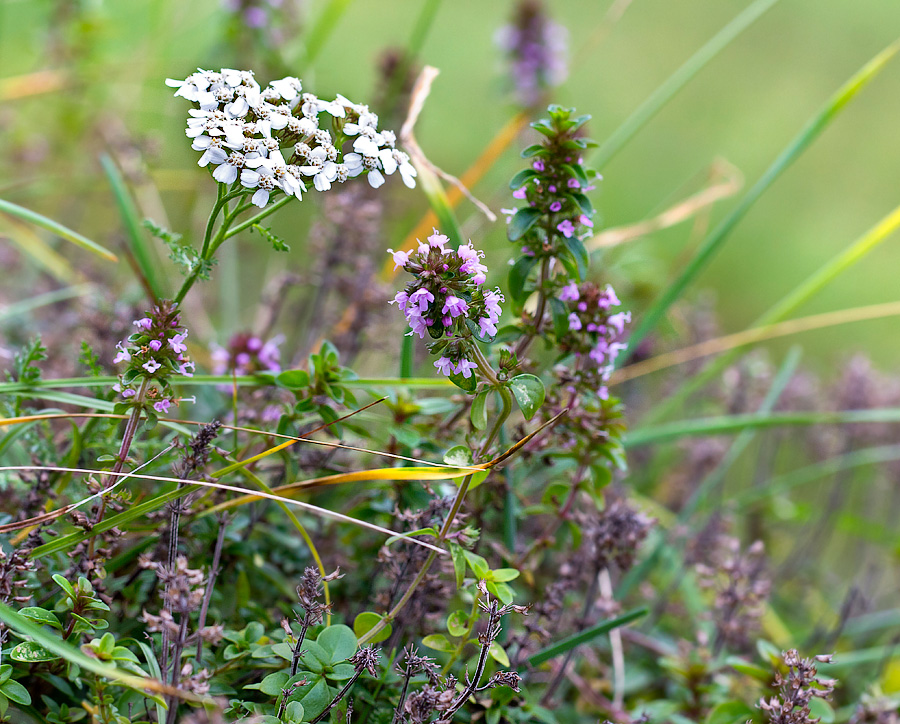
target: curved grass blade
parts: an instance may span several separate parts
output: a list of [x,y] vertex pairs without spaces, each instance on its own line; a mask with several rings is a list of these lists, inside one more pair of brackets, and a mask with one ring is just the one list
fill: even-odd
[[[900,205],[850,245],[808,278],[760,317],[753,326],[759,328],[779,322],[820,291],[838,276],[886,239],[900,226]],[[692,394],[721,372],[738,355],[735,351],[721,357],[710,364],[649,413],[646,420],[655,421],[663,417],[682,403]]]
[[866,64],[838,90],[772,163],[763,175],[746,194],[738,205],[706,238],[687,266],[643,315],[640,322],[632,331],[628,348],[617,360],[618,366],[624,363],[646,336],[653,330],[674,301],[678,299],[687,287],[711,260],[734,228],[754,204],[785,170],[791,166],[837,116],[840,112],[880,71],[900,48],[900,41],[895,41]]
[[114,262],[118,261],[117,256],[101,245],[57,222],[33,211],[8,201],[0,199],[0,211],[4,212],[21,220],[44,229],[67,241],[71,242],[108,260]]
[[645,616],[649,611],[645,608],[639,608],[612,619],[597,624],[578,633],[568,637],[538,652],[527,659],[527,663],[531,666],[537,666],[549,660],[566,653],[577,646],[590,641],[601,635]]
[[654,117],[656,113],[678,93],[699,71],[744,30],[775,4],[779,0],[756,0],[724,27],[681,66],[632,113],[595,152],[592,162],[598,168],[605,166],[627,143],[636,134]]
[[164,297],[164,285],[158,270],[159,264],[154,251],[143,231],[139,215],[126,184],[112,158],[105,154],[100,157],[101,165],[111,187],[126,234],[130,251],[134,259],[141,282],[153,300],[158,300]]
[[306,32],[305,55],[304,62],[306,66],[311,65],[315,60],[336,28],[341,18],[353,0],[330,0],[319,14],[314,25]]
[[51,246],[27,224],[15,218],[7,218],[6,223],[10,230],[2,236],[8,239],[18,246],[20,250],[60,283],[67,285],[84,282],[84,276],[62,255]]

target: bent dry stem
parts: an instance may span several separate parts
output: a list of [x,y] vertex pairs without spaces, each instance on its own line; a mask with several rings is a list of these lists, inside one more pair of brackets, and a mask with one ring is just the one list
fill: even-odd
[[[359,646],[363,645],[370,641],[393,621],[406,605],[424,579],[437,556],[437,550],[431,550],[418,573],[396,605],[371,629],[359,638]],[[512,402],[510,391],[498,383],[495,388],[501,395],[502,405],[496,420],[479,453],[479,461],[490,447],[511,412]],[[449,534],[469,489],[475,473],[470,473],[463,480],[437,538],[439,548]],[[473,346],[476,351],[475,357],[479,367],[484,364],[496,382],[496,376],[479,349]]]

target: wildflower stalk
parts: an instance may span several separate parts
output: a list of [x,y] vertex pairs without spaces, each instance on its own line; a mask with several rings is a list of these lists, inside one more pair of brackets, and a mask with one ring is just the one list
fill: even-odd
[[[403,595],[394,606],[389,613],[385,614],[379,622],[359,639],[359,644],[362,645],[370,641],[393,621],[409,601],[424,579],[437,556],[437,551],[431,550],[421,568]],[[494,388],[500,393],[502,405],[494,424],[478,454],[479,461],[493,442],[512,410],[512,396],[508,389],[498,382]],[[464,478],[437,538],[438,548],[445,541],[450,532],[471,484],[474,472]],[[479,365],[484,364],[495,381],[496,377],[487,361],[474,344],[473,347],[475,360]]]

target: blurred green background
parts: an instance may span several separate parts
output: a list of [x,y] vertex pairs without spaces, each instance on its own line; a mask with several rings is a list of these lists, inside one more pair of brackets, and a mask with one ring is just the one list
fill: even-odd
[[[229,16],[220,3],[155,0],[52,2],[45,0],[7,0],[0,4],[0,89],[22,75],[50,69],[68,72],[61,89],[1,101],[0,196],[54,217],[103,243],[114,244],[120,226],[96,158],[109,140],[96,130],[123,128],[148,148],[147,162],[172,228],[181,231],[201,229],[215,186],[195,166],[196,156],[182,134],[188,105],[162,84],[165,77],[183,78],[195,68],[252,67],[260,49],[229,41]],[[881,0],[782,0],[715,58],[603,171],[605,178],[594,198],[605,226],[635,223],[699,189],[711,161],[724,157],[752,184],[835,89],[900,33],[900,3]],[[723,332],[741,330],[785,293],[900,203],[899,164],[900,61],[895,59],[753,208],[690,293],[709,287],[717,293]],[[721,0],[635,0],[615,5],[625,12],[613,26],[605,20],[612,4],[606,0],[559,0],[547,3],[548,12],[570,31],[571,76],[551,99],[593,115],[588,134],[602,142],[669,75],[748,4]],[[504,88],[504,68],[493,35],[508,20],[513,2],[458,0],[440,3],[420,60],[441,70],[418,126],[418,140],[431,159],[450,173],[461,174],[516,110]],[[287,47],[306,88],[323,95],[339,92],[363,103],[372,97],[378,54],[386,47],[406,44],[423,4],[420,0],[356,0],[348,5],[311,66],[302,62],[309,33],[300,33]],[[612,280],[630,281],[636,312],[688,257],[690,222],[605,253],[604,260]],[[896,299],[900,237],[885,243],[801,311],[800,315]],[[896,318],[803,334],[802,343],[821,366],[830,366],[854,350],[869,350],[879,364],[892,366],[900,351]],[[284,264],[246,239],[234,256],[223,259],[222,278],[257,290],[256,277]],[[474,191],[495,209],[512,204],[505,181],[522,166],[515,143]],[[486,248],[496,269],[508,256],[502,221],[489,225],[466,204],[460,208],[465,231]],[[398,244],[427,207],[422,193],[396,194],[387,246]],[[302,238],[314,209],[306,202],[276,226],[293,248],[288,266],[304,266]],[[253,315],[236,298],[223,295],[220,313],[233,331]],[[297,2],[303,28],[313,27],[327,2]],[[81,251],[63,250],[80,265],[105,269]],[[713,223],[735,203],[734,197],[715,206]],[[60,47],[75,48],[77,60],[53,52]]]

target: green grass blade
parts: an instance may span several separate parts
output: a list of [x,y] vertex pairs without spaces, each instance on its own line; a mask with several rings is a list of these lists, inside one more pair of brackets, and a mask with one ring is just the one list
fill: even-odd
[[[890,236],[900,225],[900,207],[897,207],[850,245],[789,293],[753,323],[750,328],[762,328],[782,321],[831,282]],[[695,392],[700,389],[718,375],[734,360],[757,342],[750,342],[720,356],[649,412],[645,418],[645,422],[656,422],[681,405]]]
[[597,624],[578,633],[572,635],[554,644],[531,656],[527,661],[530,666],[536,666],[565,653],[574,648],[614,629],[620,627],[646,615],[648,611],[644,608],[639,608],[612,619]]
[[462,233],[445,191],[438,176],[428,167],[424,163],[416,164],[418,182],[426,196],[439,224],[438,230],[449,238],[454,247],[464,243]]
[[[0,603],[0,620],[12,630],[23,636],[27,636],[47,650],[84,669],[141,692],[150,685],[154,684],[153,680],[129,673],[85,654],[79,649],[60,638],[47,632],[45,629],[29,620],[7,605]],[[158,681],[153,688],[159,689]]]
[[82,248],[92,252],[112,262],[118,262],[117,256],[106,248],[61,224],[33,211],[4,200],[0,199],[0,211],[7,213],[24,221],[44,229]]
[[157,257],[144,232],[138,212],[123,178],[113,160],[108,155],[104,154],[100,157],[101,165],[111,187],[126,234],[130,251],[136,263],[141,280],[147,291],[154,300],[164,299],[164,285],[158,270],[159,264]]
[[617,360],[618,367],[624,363],[645,337],[654,329],[673,302],[677,300],[688,286],[713,258],[733,229],[753,205],[784,171],[792,165],[865,85],[869,83],[895,54],[900,47],[900,42],[895,42],[872,59],[833,95],[825,105],[804,127],[747,193],[738,205],[706,238],[692,259],[681,273],[643,315],[639,323],[632,331],[628,348]]
[[318,16],[314,24],[306,34],[306,53],[304,62],[307,67],[313,63],[338,25],[341,18],[353,0],[330,0]]
[[761,415],[757,413],[703,418],[658,425],[630,432],[625,441],[625,446],[629,448],[679,439],[684,437],[734,433],[750,428],[763,428],[789,426],[827,424],[900,423],[900,408],[878,408],[863,410],[851,410],[835,412],[792,412]]
[[[733,464],[754,438],[757,430],[752,428],[743,430],[720,462],[700,483],[678,515],[677,521],[680,525],[686,523],[709,494],[714,489],[722,482]],[[616,596],[620,601],[639,583],[644,580],[657,563],[669,542],[667,536],[662,535],[658,539],[651,552],[625,575],[617,587]],[[800,349],[794,348],[790,352],[775,377],[756,414],[763,416],[770,415],[788,383],[796,371],[800,357]]]
[[756,0],[724,27],[681,66],[638,107],[612,134],[596,151],[592,160],[594,166],[602,169],[628,142],[635,135],[709,62],[741,33],[776,3],[779,0]]
[[764,487],[749,489],[736,494],[732,499],[739,511],[769,498],[785,494],[794,488],[846,470],[891,462],[900,461],[900,445],[886,445],[867,448],[836,456],[823,461],[794,470],[788,473],[771,478]]

